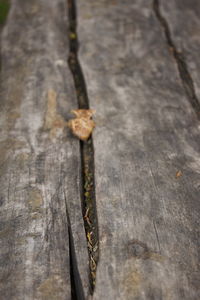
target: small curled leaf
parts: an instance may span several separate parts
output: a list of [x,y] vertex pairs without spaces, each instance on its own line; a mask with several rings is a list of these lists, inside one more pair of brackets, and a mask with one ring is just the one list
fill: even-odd
[[91,109],[80,109],[76,110],[72,110],[72,112],[76,117],[76,118],[69,121],[68,124],[69,128],[72,130],[73,134],[79,138],[81,140],[86,141],[90,136],[92,132],[95,127],[95,123],[92,119],[92,115],[93,115],[95,111]]

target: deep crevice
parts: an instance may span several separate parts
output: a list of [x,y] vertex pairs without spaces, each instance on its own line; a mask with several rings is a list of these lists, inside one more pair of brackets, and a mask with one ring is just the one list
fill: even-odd
[[193,108],[196,114],[198,119],[200,120],[200,103],[196,95],[193,80],[188,70],[188,68],[185,60],[184,55],[177,50],[174,42],[171,36],[170,30],[167,21],[162,14],[160,10],[160,5],[159,0],[153,0],[153,8],[156,16],[164,31],[167,43],[170,48],[172,52],[178,67],[180,77],[187,96],[191,105]]
[[71,228],[72,227],[68,224],[69,243],[69,247],[70,265],[70,270],[71,288],[71,299],[76,300],[83,300],[85,299],[82,285],[79,272],[78,273],[78,269],[75,251],[73,238]]
[[[82,189],[81,193],[82,205],[82,210],[87,241],[88,246],[89,258],[90,278],[91,294],[93,293],[95,285],[96,271],[98,260],[98,224],[96,208],[95,186],[94,165],[94,154],[93,141],[91,136],[86,142],[80,141],[80,149],[82,169]],[[78,58],[78,48],[79,48],[77,35],[76,28],[77,24],[76,9],[76,5],[75,0],[68,0],[69,16],[69,35],[70,49],[68,61],[70,69],[72,73],[74,81],[78,104],[78,109],[89,109],[89,101],[84,76]]]
[[83,300],[85,299],[83,290],[82,283],[80,277],[80,275],[78,269],[76,255],[75,250],[73,237],[69,215],[65,193],[64,193],[66,209],[67,223],[68,228],[69,248],[70,268],[70,273],[71,293],[71,299],[74,300]]

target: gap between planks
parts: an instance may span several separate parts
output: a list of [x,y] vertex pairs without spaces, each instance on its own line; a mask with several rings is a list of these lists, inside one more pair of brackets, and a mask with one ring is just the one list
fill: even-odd
[[[87,141],[80,141],[80,149],[82,169],[82,196],[81,194],[82,202],[82,210],[87,241],[89,256],[90,281],[91,293],[93,293],[95,285],[96,273],[97,266],[99,254],[98,227],[98,223],[96,207],[95,184],[95,178],[94,171],[95,167],[94,162],[94,153],[93,140],[91,136]],[[70,51],[68,60],[69,66],[73,76],[78,105],[79,109],[89,109],[89,102],[86,85],[83,72],[78,58],[78,50],[79,46],[77,32],[77,21],[76,0],[68,0],[69,18],[69,37]]]

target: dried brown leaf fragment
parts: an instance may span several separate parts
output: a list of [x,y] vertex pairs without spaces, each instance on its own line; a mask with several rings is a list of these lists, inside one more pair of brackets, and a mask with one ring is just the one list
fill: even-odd
[[183,175],[182,170],[181,172],[180,170],[176,172],[176,178],[178,178],[182,176]]
[[72,131],[75,136],[84,141],[85,141],[89,138],[92,133],[92,132],[95,127],[95,123],[92,119],[92,115],[93,115],[95,111],[91,109],[78,109],[76,110],[72,110],[72,112],[76,117],[76,118],[69,121],[68,123],[69,129],[70,127]]

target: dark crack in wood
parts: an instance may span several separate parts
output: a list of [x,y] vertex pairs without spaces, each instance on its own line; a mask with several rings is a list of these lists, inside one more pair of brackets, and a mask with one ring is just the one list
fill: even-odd
[[[91,287],[91,293],[93,293],[95,285],[96,272],[98,260],[99,253],[98,252],[98,224],[96,208],[95,186],[94,163],[94,154],[93,141],[91,136],[86,142],[80,141],[80,148],[82,167],[82,207],[84,223],[88,246],[89,256],[90,277]],[[76,28],[77,23],[76,12],[76,5],[75,0],[68,0],[69,14],[70,26],[69,31],[70,51],[68,60],[71,71],[73,75],[79,109],[89,109],[89,102],[86,85],[84,77],[78,57],[78,40]]]
[[156,16],[163,29],[165,35],[166,41],[171,50],[177,64],[180,77],[187,96],[196,114],[198,119],[200,120],[200,104],[199,99],[198,99],[196,94],[193,80],[189,72],[187,64],[184,57],[183,53],[182,53],[178,51],[172,38],[168,23],[167,21],[161,13],[159,0],[153,0],[153,9]]
[[68,210],[67,205],[66,196],[64,195],[65,197],[66,213],[68,225],[69,244],[69,248],[70,266],[70,270],[71,290],[71,299],[74,300],[83,300],[85,299],[82,285],[79,272],[78,270],[77,263],[76,255],[75,250],[73,236],[72,232],[70,219]]

